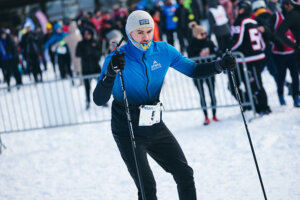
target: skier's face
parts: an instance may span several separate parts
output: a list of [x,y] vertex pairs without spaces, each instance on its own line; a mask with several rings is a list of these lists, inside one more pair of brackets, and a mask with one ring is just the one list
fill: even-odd
[[135,30],[130,33],[130,34],[133,39],[134,40],[139,43],[144,44],[145,44],[151,41],[153,36],[153,29],[149,27],[144,27],[146,28],[140,28]]

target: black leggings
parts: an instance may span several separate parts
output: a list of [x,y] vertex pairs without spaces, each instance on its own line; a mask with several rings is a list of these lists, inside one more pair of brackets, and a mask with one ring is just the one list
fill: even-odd
[[298,66],[295,54],[290,54],[286,55],[278,55],[274,56],[275,60],[277,64],[279,74],[278,78],[277,87],[278,95],[281,96],[284,94],[284,89],[283,91],[286,75],[287,69],[289,69],[291,77],[292,77],[292,89],[293,97],[297,97],[295,96],[299,95],[299,77]]
[[[146,127],[143,128],[147,131],[143,133],[152,132],[156,132],[150,136],[146,134],[144,135],[137,135],[135,131],[136,150],[137,158],[140,166],[146,198],[148,200],[157,200],[156,193],[156,183],[151,169],[148,162],[147,154],[151,156],[165,171],[172,174],[177,185],[180,200],[196,200],[196,192],[192,169],[188,164],[184,154],[180,146],[175,138],[162,121],[160,124]],[[117,130],[113,128],[113,135],[119,149],[121,155],[125,163],[132,178],[133,178],[138,189],[138,194],[139,200],[142,200],[138,179],[136,167],[129,135],[128,127]],[[120,113],[114,114],[114,111],[112,120],[119,119],[118,122],[122,126],[127,124],[127,120],[122,117],[124,113]],[[113,110],[117,110],[122,107],[117,108],[113,108]],[[115,103],[113,103],[113,107],[116,107]],[[114,122],[111,126],[115,126]],[[135,124],[133,129],[135,130]]]
[[20,73],[18,69],[18,60],[19,59],[15,58],[13,59],[2,61],[3,72],[5,81],[6,81],[8,86],[10,86],[10,81],[12,74],[15,77],[17,85],[22,84],[21,74]]
[[[211,106],[216,106],[215,88],[215,78],[213,75],[213,77],[202,79],[193,79],[195,85],[199,93],[200,97],[200,102],[203,109],[203,111],[206,118],[208,116],[207,109],[207,105],[206,103],[204,90],[203,86],[204,82],[205,82],[209,90],[209,92],[211,100]],[[216,114],[216,108],[213,108],[212,111],[214,117]]]

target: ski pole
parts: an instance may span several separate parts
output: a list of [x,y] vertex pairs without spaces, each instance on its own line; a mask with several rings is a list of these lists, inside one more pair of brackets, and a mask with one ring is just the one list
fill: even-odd
[[[133,153],[135,164],[137,171],[138,178],[139,184],[140,189],[142,197],[142,200],[146,200],[146,199],[143,182],[139,165],[139,162],[136,155],[136,145],[131,118],[130,114],[128,101],[125,88],[123,76],[122,71],[119,71],[121,81],[121,85],[123,93],[124,99],[125,109],[127,117],[128,126],[129,126],[130,137]],[[124,39],[124,36],[119,43],[117,45],[116,50],[116,54],[120,53],[119,52],[119,47]]]
[[[259,178],[262,190],[263,191],[264,199],[267,200],[267,198],[263,183],[263,182],[260,171],[256,157],[254,149],[251,138],[250,133],[248,129],[247,123],[245,119],[243,108],[241,104],[241,100],[237,87],[234,76],[233,71],[229,70],[228,71],[230,74],[233,84],[235,92],[236,95],[239,103],[240,108],[244,123],[247,134],[251,149],[255,164],[256,168]],[[226,54],[230,54],[232,53],[228,51],[228,48],[226,51]]]

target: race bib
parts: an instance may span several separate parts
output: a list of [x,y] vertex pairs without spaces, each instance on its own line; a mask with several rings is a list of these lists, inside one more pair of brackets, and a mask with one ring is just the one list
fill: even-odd
[[139,126],[152,126],[152,125],[160,122],[161,120],[162,103],[159,102],[158,104],[154,105],[143,105],[139,107],[140,111],[139,124]]
[[67,48],[64,46],[58,46],[57,51],[58,54],[66,54],[67,52]]

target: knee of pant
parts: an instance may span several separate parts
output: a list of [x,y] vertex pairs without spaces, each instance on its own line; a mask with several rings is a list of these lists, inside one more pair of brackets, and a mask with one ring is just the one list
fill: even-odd
[[179,184],[189,184],[187,185],[191,184],[194,185],[193,169],[191,167],[187,166],[184,170],[182,170],[179,172],[175,174],[173,174],[175,181]]

